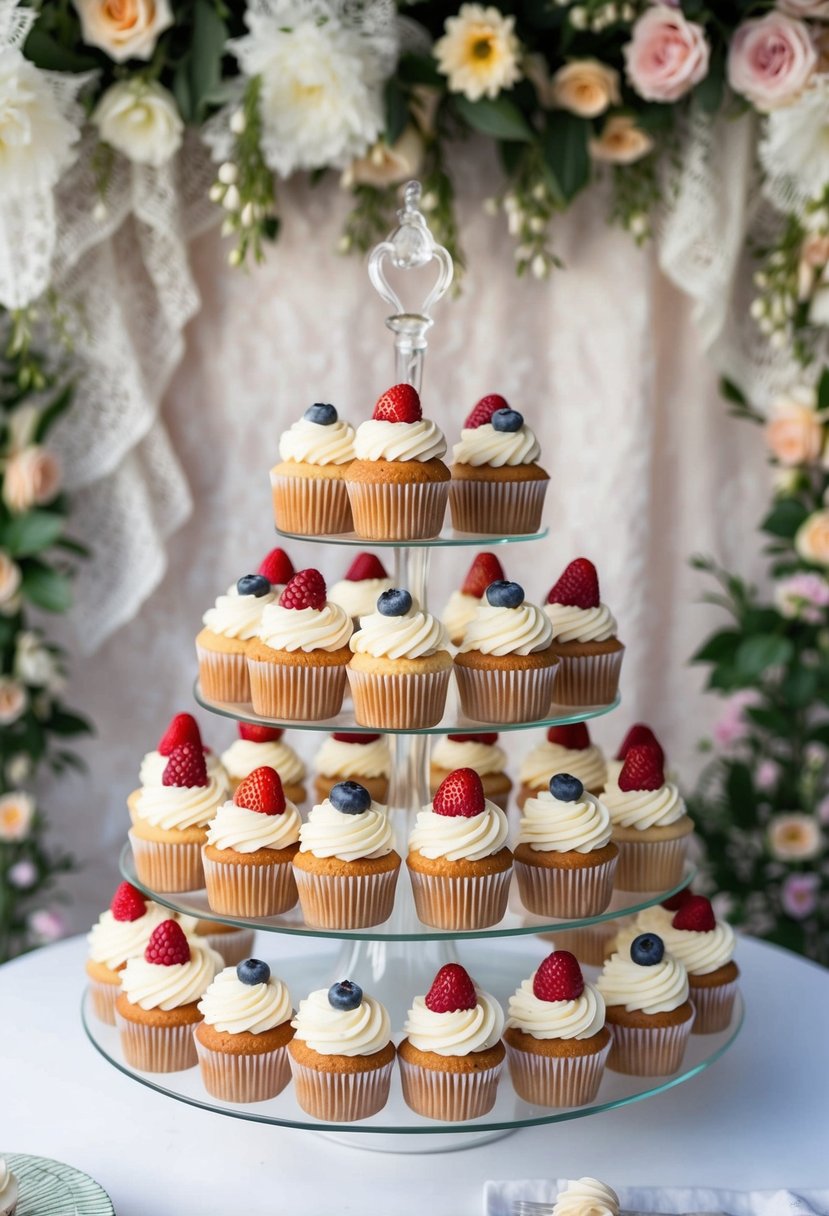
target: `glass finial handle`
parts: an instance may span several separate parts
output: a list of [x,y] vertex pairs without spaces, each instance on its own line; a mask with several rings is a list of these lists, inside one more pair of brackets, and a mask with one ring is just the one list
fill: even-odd
[[[368,266],[370,281],[382,298],[394,308],[395,312],[387,318],[386,323],[395,335],[396,381],[411,383],[419,392],[421,388],[424,355],[427,345],[427,333],[433,324],[432,309],[447,291],[453,279],[453,261],[447,249],[437,243],[420,208],[421,185],[418,181],[409,181],[403,189],[403,207],[397,212],[398,226],[385,240],[374,247],[369,257]],[[387,264],[398,271],[421,269],[434,262],[437,266],[437,276],[424,301],[418,307],[406,307],[386,277]]]

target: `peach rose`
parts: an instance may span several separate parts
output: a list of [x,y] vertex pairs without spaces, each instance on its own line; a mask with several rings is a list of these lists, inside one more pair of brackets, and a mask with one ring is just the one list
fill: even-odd
[[797,531],[794,542],[796,551],[802,559],[813,564],[823,566],[829,566],[829,509],[823,509],[815,512],[806,519]]
[[807,25],[803,22],[779,12],[771,11],[761,18],[748,19],[736,30],[729,49],[727,72],[729,84],[734,91],[748,99],[760,112],[767,112],[792,101],[805,87],[817,64],[817,51]]
[[160,34],[173,24],[173,14],[169,0],[73,0],[81,21],[83,41],[89,45],[100,48],[115,62],[120,63],[130,59],[150,60]]
[[5,467],[2,491],[3,499],[12,512],[21,513],[37,505],[45,505],[55,498],[60,488],[61,481],[59,464],[53,453],[38,445],[31,445],[10,456]]
[[423,160],[424,142],[414,125],[410,125],[403,132],[396,142],[390,146],[380,139],[363,157],[354,161],[342,174],[341,184],[345,189],[356,185],[368,185],[378,187],[394,185],[417,176]]
[[813,407],[794,398],[776,402],[773,415],[765,429],[765,437],[768,448],[779,463],[788,467],[812,463],[818,459],[823,445],[823,426]]
[[613,115],[606,121],[599,136],[589,141],[589,150],[592,157],[598,161],[612,164],[623,165],[634,163],[650,153],[654,145],[653,139],[637,125],[632,117],[625,115]]
[[801,246],[798,268],[798,300],[805,301],[812,295],[819,272],[829,263],[829,235],[813,232],[806,237]]
[[0,550],[0,607],[13,603],[17,596],[21,581],[21,572],[19,567],[5,551]]
[[610,105],[620,104],[619,77],[616,70],[592,59],[573,61],[561,67],[555,74],[552,81],[551,98],[554,105],[581,117],[594,118],[605,112]]
[[16,680],[7,676],[1,676],[0,681],[0,725],[9,725],[18,720],[26,708],[27,696],[25,688]]
[[0,841],[23,840],[27,834],[34,815],[35,806],[34,801],[30,795],[22,791],[13,791],[0,797]]
[[820,853],[822,845],[820,828],[813,816],[797,812],[777,814],[769,824],[768,836],[770,850],[776,858],[785,861],[804,861],[815,857]]
[[697,23],[688,21],[679,9],[658,4],[650,8],[637,19],[632,29],[632,38],[623,48],[627,76],[634,90],[645,100],[660,102],[677,101],[705,77],[708,69],[710,50],[703,27]]

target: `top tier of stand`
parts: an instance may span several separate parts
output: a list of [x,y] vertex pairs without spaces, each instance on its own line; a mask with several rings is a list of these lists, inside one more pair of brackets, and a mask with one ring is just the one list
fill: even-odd
[[336,534],[313,535],[293,533],[276,528],[276,532],[286,539],[320,544],[356,547],[362,549],[384,548],[391,549],[445,548],[460,547],[479,547],[488,548],[501,545],[542,540],[548,535],[549,529],[545,527],[536,532],[513,535],[491,535],[484,533],[469,533],[459,532],[447,527],[437,536],[428,539],[408,540],[378,540],[361,537],[352,532]]

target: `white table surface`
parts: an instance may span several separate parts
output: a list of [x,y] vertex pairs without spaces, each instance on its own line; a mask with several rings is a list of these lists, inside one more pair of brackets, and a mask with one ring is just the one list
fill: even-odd
[[[738,956],[747,1008],[746,1024],[734,1047],[711,1069],[672,1091],[622,1109],[559,1125],[526,1129],[497,1142],[462,1152],[424,1155],[392,1155],[347,1148],[310,1133],[245,1123],[170,1101],[115,1071],[87,1042],[79,1017],[86,949],[82,938],[72,938],[0,968],[0,1150],[44,1155],[73,1164],[96,1178],[112,1196],[118,1216],[216,1216],[223,1211],[265,1216],[280,1211],[312,1216],[325,1212],[343,1216],[407,1216],[428,1209],[430,1216],[478,1216],[485,1179],[596,1175],[612,1185],[693,1185],[745,1190],[787,1188],[801,1191],[829,1187],[829,1038],[826,1034],[829,973],[784,951],[750,940],[741,940]],[[283,954],[310,949],[301,939],[282,938],[279,947]],[[532,938],[513,941],[514,949],[538,953]],[[275,956],[271,938],[259,948],[265,957]]]

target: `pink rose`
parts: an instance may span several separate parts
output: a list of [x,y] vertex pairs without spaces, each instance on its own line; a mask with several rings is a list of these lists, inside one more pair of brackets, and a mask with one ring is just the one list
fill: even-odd
[[632,39],[623,49],[628,79],[636,92],[647,101],[672,102],[682,97],[704,78],[708,69],[710,49],[702,25],[687,21],[680,11],[659,3],[637,19],[632,29]]
[[5,503],[12,512],[22,513],[34,506],[48,504],[58,493],[61,481],[59,465],[55,456],[46,449],[38,445],[30,445],[15,453],[8,460],[5,470],[2,492]]
[[28,919],[28,927],[37,942],[44,944],[58,940],[63,935],[66,926],[62,917],[58,912],[50,909],[41,909],[31,913]]
[[793,919],[804,919],[813,913],[817,905],[817,896],[820,884],[819,875],[811,873],[796,873],[788,876],[782,884],[780,893],[782,909]]
[[829,0],[778,0],[777,7],[782,11],[792,16],[797,17],[823,19],[829,19]]
[[731,43],[728,60],[728,80],[733,90],[748,99],[760,112],[767,112],[791,102],[805,87],[817,64],[817,52],[807,24],[778,12],[769,12],[764,17],[751,19],[739,26]]
[[713,728],[713,737],[718,747],[724,750],[728,749],[743,739],[747,733],[749,724],[745,714],[746,709],[756,705],[761,700],[756,690],[748,689],[733,694],[726,699],[723,711]]

